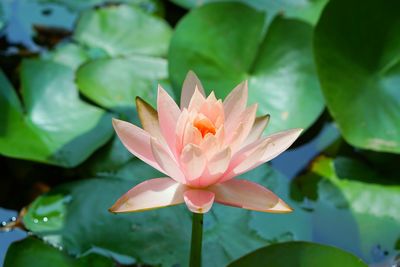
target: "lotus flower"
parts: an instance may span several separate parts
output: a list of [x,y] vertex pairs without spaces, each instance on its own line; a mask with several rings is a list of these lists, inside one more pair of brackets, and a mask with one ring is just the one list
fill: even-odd
[[158,86],[157,111],[141,99],[136,99],[137,108],[143,129],[124,121],[113,119],[113,125],[121,141],[131,153],[167,176],[148,180],[138,184],[121,197],[111,208],[111,212],[133,212],[175,205],[185,202],[190,211],[197,213],[204,213],[209,211],[214,202],[226,205],[264,212],[284,213],[292,211],[288,205],[268,189],[251,181],[234,178],[274,158],[287,149],[299,136],[303,129],[293,129],[260,138],[269,120],[269,115],[256,117],[257,104],[247,107],[247,97],[248,93],[247,82],[240,83],[227,97],[224,101],[217,99],[213,92],[207,97],[199,80],[193,72],[189,72],[183,85],[180,108],[162,87]]

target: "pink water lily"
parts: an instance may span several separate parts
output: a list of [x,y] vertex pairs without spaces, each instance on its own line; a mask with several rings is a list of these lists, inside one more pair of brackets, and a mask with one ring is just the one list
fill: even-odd
[[213,92],[207,97],[199,80],[193,72],[189,72],[183,85],[180,108],[162,87],[158,87],[157,111],[138,97],[136,103],[143,129],[124,121],[113,119],[113,125],[121,141],[131,153],[167,176],[148,180],[135,186],[120,198],[111,208],[111,212],[133,212],[175,205],[185,202],[188,208],[194,213],[203,213],[208,212],[214,202],[236,207],[259,211],[281,213],[290,212],[291,208],[286,203],[265,187],[247,180],[237,179],[236,177],[274,158],[287,149],[299,136],[303,129],[292,129],[265,137],[261,137],[270,116],[256,117],[257,104],[247,107],[247,97],[248,93],[247,82],[240,83],[223,101],[216,98]]

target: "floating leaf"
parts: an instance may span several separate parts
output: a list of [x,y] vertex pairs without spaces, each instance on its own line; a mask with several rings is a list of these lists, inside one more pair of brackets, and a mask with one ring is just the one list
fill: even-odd
[[0,72],[0,114],[2,123],[0,127],[0,153],[7,156],[31,160],[68,167],[76,166],[107,141],[112,136],[111,115],[80,100],[73,81],[73,71],[69,68],[50,61],[42,60],[25,60],[21,67],[21,73],[22,95],[24,107],[20,102],[16,94],[4,75]]
[[167,61],[161,57],[166,55],[171,35],[171,29],[165,21],[145,13],[137,8],[123,5],[109,6],[84,13],[79,20],[74,36],[77,41],[93,50],[103,51],[105,55],[101,58],[90,60],[80,67],[77,72],[77,82],[81,92],[87,97],[101,106],[118,111],[129,110],[137,95],[152,103],[155,102],[157,84],[166,80],[168,76],[167,71]]
[[289,266],[294,267],[319,266],[330,267],[335,267],[339,266],[346,267],[367,267],[367,265],[353,255],[337,248],[329,246],[306,242],[290,242],[286,243],[271,245],[257,250],[237,260],[229,265],[229,267],[245,267],[249,266],[256,267],[262,267],[266,266],[271,267],[285,267]]
[[[320,91],[312,56],[312,27],[304,22],[286,19],[279,17],[275,19],[264,34],[263,26],[264,14],[244,5],[236,3],[217,3],[203,6],[193,10],[179,23],[172,38],[169,55],[169,70],[171,81],[176,92],[180,92],[182,82],[188,70],[192,69],[196,72],[208,90],[215,90],[218,97],[225,97],[232,88],[245,79],[249,79],[249,102],[259,104],[259,111],[263,114],[267,113],[271,114],[271,121],[267,129],[271,132],[297,127],[307,128],[314,122],[321,112],[324,106],[322,96]],[[237,20],[244,16],[246,20]]]
[[400,153],[400,18],[399,14],[400,2],[395,0],[391,1],[378,1],[368,0],[361,3],[338,0],[332,0],[326,7],[316,28],[314,43],[315,47],[315,56],[321,85],[329,111],[337,123],[346,141],[355,146],[367,149],[396,153]]
[[82,93],[95,102],[105,107],[112,109],[127,109],[133,106],[136,96],[139,96],[151,103],[156,103],[157,83],[160,81],[167,78],[167,63],[165,59],[159,58],[142,57],[136,56],[129,56],[131,57],[108,59],[99,59],[90,61],[79,68],[77,74],[77,83]]
[[48,54],[44,54],[44,58],[66,66],[71,68],[71,69],[75,70],[83,63],[89,59],[89,52],[82,47],[77,44],[73,43],[67,43],[59,46]]
[[[316,23],[323,8],[327,2],[327,0],[282,0],[278,1],[274,0],[234,0],[231,2],[239,2],[250,6],[258,10],[263,11],[267,13],[270,18],[278,14],[282,14],[286,17],[291,18],[296,18],[301,19],[307,22],[314,24]],[[172,0],[173,2],[186,8],[193,8],[204,4],[211,3],[222,2],[225,0],[204,0],[200,1],[196,0]]]
[[111,56],[129,55],[134,54],[156,56],[162,56],[166,54],[171,34],[171,30],[168,24],[163,20],[148,14],[136,7],[125,5],[120,5],[116,6],[107,6],[102,8],[85,11],[79,19],[74,34],[74,39],[80,43],[90,47],[95,47],[104,50]]
[[62,267],[83,267],[87,266],[106,267],[111,267],[116,265],[111,260],[99,255],[92,253],[78,259],[73,258],[67,255],[58,249],[50,246],[39,240],[33,237],[30,237],[14,243],[10,246],[7,252],[4,264],[4,267],[24,267],[28,266],[33,267],[53,266]]

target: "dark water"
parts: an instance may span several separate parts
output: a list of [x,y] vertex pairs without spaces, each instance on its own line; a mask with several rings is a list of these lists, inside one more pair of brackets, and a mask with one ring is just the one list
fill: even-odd
[[[6,232],[0,232],[0,260],[1,266],[2,266],[6,252],[10,244],[15,241],[25,238],[27,236],[26,232],[25,232],[21,230],[12,230],[14,231]],[[12,210],[8,210],[1,208],[0,209],[0,223],[10,221],[13,217],[17,216],[17,212]]]

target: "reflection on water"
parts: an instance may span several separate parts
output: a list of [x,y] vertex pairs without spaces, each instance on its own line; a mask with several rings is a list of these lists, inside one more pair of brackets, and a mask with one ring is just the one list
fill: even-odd
[[275,159],[271,161],[272,166],[283,174],[291,180],[302,170],[309,164],[311,160],[315,157],[323,150],[328,146],[334,142],[340,135],[337,128],[334,124],[326,124],[322,130],[314,139],[307,143],[295,149],[286,151],[281,155]]
[[[1,266],[2,266],[6,252],[10,244],[15,241],[25,238],[28,235],[24,231],[17,229],[18,230],[14,230],[7,232],[0,232],[0,260]],[[12,217],[16,217],[17,216],[17,212],[16,211],[8,210],[1,208],[0,209],[0,223],[9,221]]]

